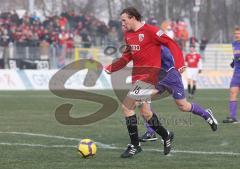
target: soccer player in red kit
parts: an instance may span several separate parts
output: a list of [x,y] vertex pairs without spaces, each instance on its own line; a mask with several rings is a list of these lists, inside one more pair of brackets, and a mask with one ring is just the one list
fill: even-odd
[[[151,95],[158,93],[158,90],[154,88],[158,81],[158,77],[161,66],[161,59],[159,56],[161,49],[161,45],[164,45],[169,48],[175,60],[175,67],[181,73],[184,69],[184,61],[183,57],[177,57],[182,55],[181,50],[175,42],[156,27],[141,22],[141,14],[134,8],[130,7],[125,9],[121,13],[121,19],[122,27],[125,31],[124,36],[127,47],[127,49],[119,59],[110,65],[105,67],[106,73],[111,73],[119,70],[123,68],[131,61],[133,62],[132,79],[132,87],[122,104],[122,108],[131,142],[121,156],[123,158],[131,157],[142,151],[139,142],[137,124],[137,118],[134,111],[136,106],[137,101],[148,102],[151,100]],[[167,155],[171,149],[171,139],[173,134],[163,127],[159,121],[157,116],[153,114],[149,105],[150,104],[144,104],[141,108],[142,115],[154,131],[161,136],[164,141],[164,154]]]
[[188,92],[189,98],[193,98],[193,96],[195,92],[196,88],[196,84],[199,72],[200,74],[202,70],[202,62],[200,54],[196,52],[196,51],[195,47],[191,46],[190,47],[190,53],[188,53],[185,57],[185,61],[187,66],[187,70],[188,88]]

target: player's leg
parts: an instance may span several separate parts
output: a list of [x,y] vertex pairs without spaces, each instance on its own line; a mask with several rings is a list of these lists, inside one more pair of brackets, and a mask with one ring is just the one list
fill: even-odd
[[144,126],[145,124],[146,130],[146,131],[143,135],[139,137],[139,141],[142,142],[152,141],[156,141],[158,139],[155,132],[149,125],[145,120]]
[[196,87],[196,80],[193,80],[193,84],[191,93],[193,97],[194,93],[195,95]]
[[188,96],[192,95],[191,94],[192,89],[191,88],[191,79],[187,79],[188,85],[187,86],[188,92]]
[[[157,138],[155,132],[147,122],[144,118],[144,125],[146,129],[146,131],[140,138],[139,136],[139,141],[142,142],[151,141],[155,141],[159,138]],[[142,112],[141,113],[142,115]]]
[[233,87],[231,88],[230,89],[230,97],[229,99],[230,103],[229,103],[230,117],[231,117],[235,120],[237,120],[237,98],[239,91],[239,87]]
[[162,138],[166,138],[168,134],[166,129],[162,126],[158,119],[157,115],[156,114],[152,112],[151,108],[150,103],[144,102],[141,107],[141,114],[147,122],[149,127],[150,127],[159,134]]
[[191,94],[193,99],[193,96],[196,90],[196,86],[198,75],[198,71],[200,71],[196,68],[192,69],[192,87]]
[[133,156],[139,152],[143,151],[142,150],[139,144],[138,132],[137,123],[137,118],[135,113],[134,110],[136,106],[136,101],[133,99],[127,96],[124,100],[122,106],[122,110],[125,117],[127,127],[129,135],[131,142],[132,143],[128,145],[126,150],[122,153],[121,157],[124,158],[132,157]]
[[[142,104],[149,101],[150,102],[152,95],[154,95],[158,93],[158,90],[156,90],[154,85],[147,83],[143,81],[138,80],[138,82],[137,80],[130,91],[129,90],[128,96],[133,99],[136,100],[140,101],[141,105],[141,110],[142,108]],[[155,140],[157,139],[154,131],[149,125],[147,125],[148,133],[147,131],[145,136],[144,134],[144,138],[148,137],[148,139]],[[149,134],[156,137],[153,138],[149,137],[149,136]],[[126,104],[128,104],[127,102]],[[144,118],[146,118],[145,116]],[[148,118],[150,118],[149,116]]]
[[[168,74],[165,79],[164,79],[158,84],[160,85],[164,85],[168,87],[172,92],[172,95],[175,100],[175,102],[180,110],[184,112],[190,112],[203,118],[208,122],[214,132],[215,131],[217,130],[217,121],[212,114],[211,110],[209,109],[206,110],[196,103],[191,103],[186,100],[185,96],[183,83],[181,78],[181,74],[176,70],[170,70]],[[156,87],[159,88],[159,86]]]
[[217,129],[218,122],[217,121],[213,115],[212,111],[209,109],[204,109],[203,107],[196,103],[192,103],[188,102],[185,98],[183,99],[175,99],[175,103],[176,103],[180,111],[181,110],[183,112],[189,112],[193,113],[193,114],[201,117],[208,122],[208,123],[213,131],[216,131]]
[[192,81],[193,73],[193,69],[191,68],[187,68],[187,77],[188,87],[187,85],[188,91],[188,98],[191,99],[192,97],[192,91],[193,79]]
[[151,108],[150,103],[145,102],[142,104],[141,111],[142,115],[149,125],[155,132],[161,136],[164,141],[164,153],[165,155],[169,154],[169,153],[171,149],[171,142],[173,138],[173,133],[168,131],[167,129],[163,127],[158,118],[156,114],[152,112]]
[[239,92],[240,88],[239,90],[240,84],[240,74],[239,74],[235,72],[234,72],[233,76],[231,80],[230,86],[230,90],[229,105],[229,111],[230,117],[227,117],[227,119],[222,121],[225,123],[238,123],[237,116],[237,96]]
[[228,119],[223,120],[223,123],[236,123],[238,122],[237,117],[237,98],[239,91],[239,87],[231,87],[230,90],[229,105],[229,117],[226,118]]
[[[139,138],[140,142],[152,141],[156,141],[158,138],[156,136],[155,132],[147,122],[144,118],[144,125],[146,129],[146,132],[140,137]],[[161,86],[161,89],[156,89],[152,91],[152,96],[153,96],[159,93],[163,93],[166,90],[165,87]],[[142,114],[145,112],[139,112]],[[142,107],[143,102],[141,105]],[[155,113],[154,111],[151,112]]]

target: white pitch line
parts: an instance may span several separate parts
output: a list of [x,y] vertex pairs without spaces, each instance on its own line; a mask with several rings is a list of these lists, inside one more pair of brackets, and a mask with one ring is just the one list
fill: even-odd
[[[73,148],[77,146],[75,145],[49,145],[37,144],[19,143],[0,142],[0,145],[9,146],[22,146],[33,147],[52,148]],[[42,134],[31,133],[25,132],[1,132],[0,130],[0,134],[6,134],[21,135],[34,136],[39,137],[52,138],[66,140],[79,141],[82,139],[78,138],[74,138],[61,136],[50,135]],[[217,152],[198,151],[194,151],[176,150],[172,150],[171,153],[177,153],[196,154],[215,155],[225,155],[236,156],[240,156],[240,153],[230,152],[223,152],[225,151]],[[107,144],[99,143],[101,142],[96,142],[96,144],[100,147],[98,148],[108,149],[123,150],[124,148],[112,146]],[[155,152],[163,152],[163,150],[153,149],[143,149],[144,151]]]
[[[82,138],[75,138],[60,136],[53,135],[39,134],[34,133],[22,132],[1,132],[0,130],[0,134],[5,134],[20,135],[32,136],[39,137],[51,138],[64,140],[77,141],[79,142],[81,139]],[[97,145],[103,148],[111,149],[115,149],[116,147],[106,144],[105,144],[99,142],[95,142]]]
[[71,145],[51,145],[35,144],[19,143],[14,143],[4,142],[0,142],[0,145],[9,146],[23,146],[32,147],[36,147],[51,148],[73,148],[77,146]]
[[82,140],[79,138],[75,138],[60,136],[51,135],[41,134],[32,133],[24,132],[1,132],[0,130],[0,134],[6,134],[19,135],[34,136],[39,137],[52,138],[64,140],[78,141]]
[[[33,147],[50,148],[74,148],[77,146],[73,145],[50,145],[36,144],[18,143],[0,142],[0,145],[9,146],[20,146]],[[200,155],[198,154],[211,155],[225,155],[236,156],[240,156],[240,153],[228,152],[214,152],[196,151],[188,151],[178,150],[174,150],[170,152],[173,153],[182,153],[191,154],[195,154]],[[163,152],[162,150],[152,149],[143,149],[144,151],[153,152]],[[116,147],[113,149],[121,150],[124,148]],[[99,147],[104,149],[108,149],[110,148],[103,147]]]
[[[170,152],[173,153],[179,153],[194,154],[198,154],[213,155],[229,155],[236,156],[240,156],[240,153],[230,152],[215,152],[199,151],[193,151],[177,150],[174,149]],[[143,149],[144,151],[148,151],[153,152],[151,151],[158,152],[163,152],[163,150],[151,149]]]
[[199,151],[189,151],[177,150],[173,150],[173,152],[180,153],[194,154],[198,154],[213,155],[229,155],[236,156],[240,156],[240,153],[228,152],[213,152]]

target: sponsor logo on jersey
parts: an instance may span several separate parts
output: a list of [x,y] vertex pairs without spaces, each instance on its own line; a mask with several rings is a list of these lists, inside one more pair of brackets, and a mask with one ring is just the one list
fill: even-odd
[[140,51],[140,45],[130,45],[131,51]]
[[140,34],[139,33],[138,38],[140,42],[144,40],[144,34]]

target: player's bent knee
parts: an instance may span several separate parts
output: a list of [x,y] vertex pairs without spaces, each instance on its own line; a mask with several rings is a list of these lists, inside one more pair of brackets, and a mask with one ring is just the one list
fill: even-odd
[[122,111],[125,117],[126,116],[127,117],[133,115],[134,113],[134,111],[128,108],[123,104],[122,107]]
[[179,110],[183,112],[189,112],[191,109],[191,103],[189,102],[185,99],[180,99],[182,100],[176,100],[176,104],[177,104]]
[[178,106],[179,110],[183,112],[186,112],[187,111],[186,106],[185,108],[182,104],[181,106]]
[[238,93],[239,92],[233,91],[231,89],[230,94],[230,96],[233,97],[237,97]]
[[152,116],[152,112],[141,112],[141,116],[142,115],[144,119],[149,120]]
[[131,110],[128,108],[123,104],[122,106],[122,110],[123,112],[127,112]]
[[180,104],[182,105],[178,105],[179,110],[183,112],[189,112],[191,108],[191,106],[190,108],[188,104]]

